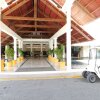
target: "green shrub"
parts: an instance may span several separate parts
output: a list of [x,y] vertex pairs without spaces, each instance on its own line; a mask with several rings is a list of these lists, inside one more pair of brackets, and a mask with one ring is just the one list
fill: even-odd
[[20,49],[18,49],[18,54],[19,52],[20,56],[24,56],[24,52]]
[[49,49],[47,53],[48,55],[52,55],[53,54],[53,50]]
[[63,57],[64,45],[62,44],[60,44],[54,51],[57,56],[57,57],[59,61],[63,61]]
[[6,47],[5,53],[7,56],[8,60],[13,60],[14,58],[14,49],[9,46],[8,44]]

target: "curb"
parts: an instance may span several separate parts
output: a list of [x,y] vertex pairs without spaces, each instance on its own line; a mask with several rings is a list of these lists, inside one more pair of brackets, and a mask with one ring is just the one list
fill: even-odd
[[49,76],[47,77],[32,77],[30,78],[26,77],[14,78],[0,78],[0,81],[5,81],[16,80],[14,81],[20,80],[18,81],[23,80],[42,80],[55,79],[63,79],[67,78],[65,79],[74,78],[82,78],[82,76]]

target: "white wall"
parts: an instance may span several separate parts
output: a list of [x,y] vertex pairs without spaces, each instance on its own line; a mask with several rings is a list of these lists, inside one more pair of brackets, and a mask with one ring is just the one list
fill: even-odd
[[89,46],[83,46],[80,52],[80,57],[89,57]]

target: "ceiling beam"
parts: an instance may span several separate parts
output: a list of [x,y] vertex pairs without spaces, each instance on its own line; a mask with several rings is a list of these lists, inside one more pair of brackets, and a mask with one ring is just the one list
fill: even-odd
[[54,6],[47,3],[49,1],[45,0],[39,0],[44,4],[48,6],[48,8],[49,8],[60,17],[62,18],[66,18],[65,17],[59,9],[58,9]]
[[13,16],[4,16],[1,18],[11,20],[22,20],[35,21],[44,21],[57,22],[65,22],[66,20],[65,19],[53,18],[37,18],[29,17],[25,17]]
[[[50,16],[46,14],[39,9],[38,8],[38,12],[44,16],[44,17],[49,18]],[[58,23],[54,22],[54,25],[61,25]],[[67,20],[63,21],[66,22],[66,21]]]
[[[56,31],[37,31],[37,33],[54,33]],[[17,31],[20,33],[35,33],[35,31]]]
[[26,38],[28,39],[23,39],[23,41],[27,41],[28,43],[28,41],[39,42],[49,42],[49,39],[30,39]]
[[94,2],[95,2],[95,0],[91,0],[91,2],[90,0],[86,6],[85,4],[85,8],[86,8],[91,4]]
[[13,37],[14,38],[18,38],[16,39],[22,40],[22,38],[18,35],[11,29],[1,21],[0,22],[0,26],[1,24],[0,29],[1,31]]
[[47,38],[51,36],[49,35],[50,36],[40,35],[20,35],[23,37],[31,37],[29,38],[33,37],[42,38],[40,37],[44,38]]
[[[22,16],[24,17],[31,13],[34,9],[30,9],[30,10],[23,14]],[[16,22],[15,20],[12,24],[11,22],[12,25],[16,23]]]
[[59,37],[65,33],[66,33],[66,28],[67,24],[65,24],[62,28],[57,31],[50,39],[58,38]]
[[[1,43],[2,43],[11,37],[9,36],[8,36],[3,39],[1,39]],[[3,33],[2,32],[2,34],[3,34]]]
[[17,4],[16,2],[16,5],[8,10],[4,13],[2,14],[5,16],[11,13],[23,5],[29,1],[30,0],[22,0],[21,2]]
[[86,38],[87,40],[91,40],[87,35],[86,36],[82,30],[81,30],[76,26],[72,24],[72,26],[75,30],[79,32],[79,34],[80,34]]
[[100,7],[97,8],[93,11],[90,13],[92,14],[96,12],[98,10],[100,10]]
[[37,0],[34,0],[34,18],[37,18]]
[[78,43],[80,41],[71,35],[72,39]]
[[27,25],[19,24],[15,24],[15,27],[24,27],[33,28],[37,27],[35,28],[61,28],[61,26],[49,25],[50,26],[44,25]]
[[[37,0],[34,0],[34,18],[37,18]],[[35,21],[35,26],[37,25],[37,21]],[[37,32],[37,28],[35,27],[35,31]]]
[[84,11],[89,15],[90,15],[90,17],[94,19],[95,18],[97,18],[92,14],[83,6],[76,0],[75,3]]

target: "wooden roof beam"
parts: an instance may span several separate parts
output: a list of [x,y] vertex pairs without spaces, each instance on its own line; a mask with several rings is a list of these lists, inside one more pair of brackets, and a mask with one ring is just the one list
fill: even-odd
[[37,18],[37,0],[34,0],[34,18]]
[[13,7],[8,10],[4,13],[2,14],[5,16],[11,13],[23,5],[29,1],[31,0],[23,0],[18,4],[17,4]]
[[[56,31],[37,31],[37,33],[54,33]],[[20,33],[34,33],[36,31],[17,31]]]
[[95,0],[90,0],[92,1],[88,1],[90,2],[86,5],[85,6],[86,9],[91,3],[95,2]]
[[37,18],[29,17],[25,17],[13,16],[2,16],[3,19],[14,20],[21,20],[34,21],[44,21],[57,22],[65,22],[66,20],[65,19],[53,18]]
[[88,40],[91,40],[87,35],[86,36],[82,30],[81,30],[76,26],[72,24],[72,27],[77,31]]
[[[37,0],[34,0],[34,18],[37,18]],[[37,25],[37,21],[35,21],[35,26]],[[37,32],[37,28],[35,27],[35,31]]]
[[97,8],[93,11],[90,13],[92,14],[96,12],[96,11],[100,9],[100,7]]
[[80,41],[71,35],[72,39],[78,43]]
[[2,43],[11,37],[9,36],[6,37],[2,40],[1,38],[1,43]]
[[57,26],[53,25],[50,26],[49,24],[49,26],[45,25],[27,25],[19,24],[15,24],[15,27],[24,27],[33,28],[37,27],[35,28],[61,28],[61,26]]
[[84,11],[89,15],[90,15],[92,19],[97,18],[92,14],[83,6],[76,0],[75,3]]
[[[56,9],[51,5],[47,3],[47,0],[39,0],[44,4],[48,6],[48,8],[49,8],[60,17],[63,18],[65,18],[65,16],[60,13],[59,9],[56,8]],[[58,10],[58,11],[57,12],[57,10]]]
[[1,24],[0,30],[5,33],[13,37],[14,38],[18,38],[16,39],[22,40],[22,38],[11,29],[5,24],[1,21],[0,22],[0,26]]

